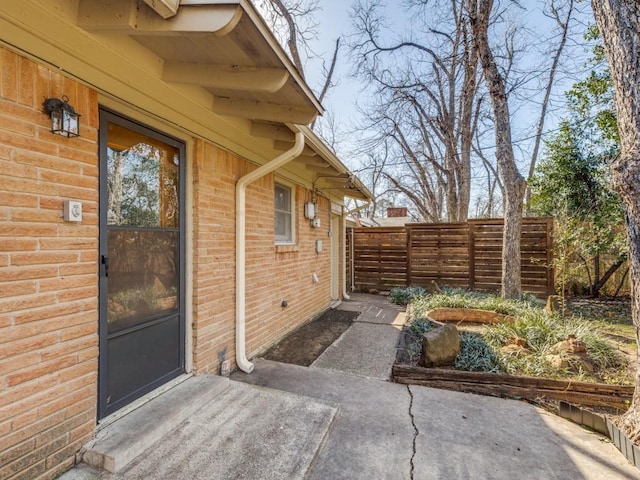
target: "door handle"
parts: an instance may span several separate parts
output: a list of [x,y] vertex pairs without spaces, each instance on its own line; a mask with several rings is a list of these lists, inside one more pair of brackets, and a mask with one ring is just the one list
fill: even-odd
[[105,277],[108,277],[109,269],[109,257],[105,255],[101,255],[101,263],[104,265]]

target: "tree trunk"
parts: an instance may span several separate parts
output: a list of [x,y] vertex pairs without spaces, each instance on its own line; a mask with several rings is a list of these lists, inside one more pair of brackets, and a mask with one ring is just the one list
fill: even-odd
[[521,298],[521,256],[520,247],[523,204],[526,182],[516,167],[511,139],[510,115],[504,80],[499,70],[489,44],[488,37],[489,18],[493,4],[492,0],[468,0],[467,4],[473,37],[483,71],[485,82],[490,95],[493,111],[496,145],[496,157],[499,175],[504,188],[504,227],[502,261],[502,297],[507,298]]
[[[537,162],[539,150],[543,135],[547,111],[553,87],[555,87],[555,77],[560,59],[567,41],[569,28],[573,12],[574,4],[574,0],[569,0],[567,13],[564,21],[560,17],[560,13],[555,4],[551,1],[551,7],[552,13],[561,30],[560,41],[554,55],[550,69],[546,85],[536,132],[527,181],[530,181],[534,174]],[[531,191],[528,187],[525,194],[526,215],[529,216],[530,210],[530,201]]]
[[593,284],[591,288],[591,297],[597,297],[599,288],[596,287],[600,284],[600,253],[595,254],[593,259],[594,267],[594,280]]
[[[521,248],[520,250],[523,206],[523,200],[525,191],[524,184],[524,180],[520,177],[521,182],[516,181],[510,187],[505,189],[504,208],[504,226],[502,256],[502,298],[519,299],[522,293],[521,282]],[[502,174],[504,183],[510,183],[506,180]]]
[[[638,63],[638,52],[640,52],[640,4],[635,0],[592,0],[593,9],[611,71],[615,95],[617,117],[621,146],[621,154],[612,166],[612,184],[621,196],[625,208],[631,283],[632,316],[638,345],[640,345],[640,169],[640,67]],[[640,442],[640,368],[636,373],[636,388],[630,408],[622,419],[622,427],[634,442]]]
[[625,257],[619,258],[610,266],[602,277],[596,281],[593,287],[593,296],[597,298],[600,294],[600,291],[604,286],[610,278],[620,267],[624,263],[626,259]]

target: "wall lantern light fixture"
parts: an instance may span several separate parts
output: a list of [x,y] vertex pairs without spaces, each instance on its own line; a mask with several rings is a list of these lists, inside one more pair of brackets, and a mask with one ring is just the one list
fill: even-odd
[[54,98],[47,98],[44,103],[44,108],[51,118],[51,132],[58,135],[69,137],[75,137],[79,136],[79,118],[80,116],[68,102],[68,97],[62,95],[62,99]]

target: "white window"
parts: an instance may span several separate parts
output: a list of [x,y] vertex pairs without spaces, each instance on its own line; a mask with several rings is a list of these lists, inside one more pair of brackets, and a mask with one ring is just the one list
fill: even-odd
[[275,218],[275,243],[294,243],[294,206],[293,191],[291,187],[276,183],[274,192]]

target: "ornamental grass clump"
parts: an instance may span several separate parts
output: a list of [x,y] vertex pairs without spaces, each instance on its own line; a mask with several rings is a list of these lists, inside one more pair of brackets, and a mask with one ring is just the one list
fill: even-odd
[[524,340],[530,353],[526,355],[517,356],[511,355],[503,356],[504,363],[509,373],[521,372],[522,374],[552,376],[565,376],[571,373],[553,370],[547,358],[553,346],[573,335],[586,345],[589,358],[597,371],[605,371],[609,369],[620,369],[626,365],[626,361],[604,337],[601,333],[593,324],[582,319],[573,317],[563,318],[554,314],[547,314],[541,310],[532,310],[519,317],[515,322],[498,324],[488,328],[483,332],[483,336],[492,347],[497,350],[508,344],[516,337]]
[[498,373],[504,372],[505,370],[502,360],[484,338],[475,334],[467,332],[463,332],[459,334],[460,344],[460,351],[455,360],[454,368],[459,370]]
[[426,293],[425,289],[421,287],[407,287],[405,288],[397,287],[391,289],[389,295],[389,300],[390,302],[398,305],[405,306],[410,303],[416,298],[425,295]]
[[[485,327],[481,334],[460,332],[460,351],[453,368],[469,371],[502,372],[517,375],[527,375],[549,377],[570,377],[582,380],[605,379],[620,383],[620,371],[625,368],[627,361],[592,323],[577,317],[564,318],[557,314],[549,314],[544,311],[540,302],[532,298],[519,301],[502,299],[498,296],[456,289],[430,295],[423,295],[413,298],[409,329],[416,340],[421,339],[425,325],[434,326],[427,319],[427,312],[436,308],[470,308],[488,310],[515,317],[516,321],[489,325]],[[594,367],[595,374],[556,369],[552,366],[549,357],[553,347],[572,335],[585,344],[589,358]],[[503,349],[508,345],[514,346],[514,342],[524,345],[521,349]],[[419,348],[422,342],[416,342]]]

